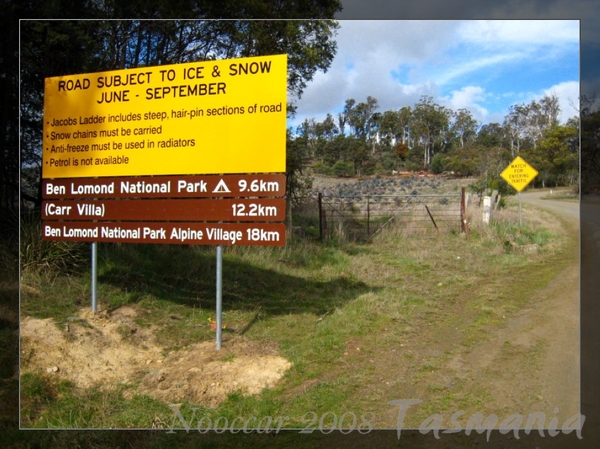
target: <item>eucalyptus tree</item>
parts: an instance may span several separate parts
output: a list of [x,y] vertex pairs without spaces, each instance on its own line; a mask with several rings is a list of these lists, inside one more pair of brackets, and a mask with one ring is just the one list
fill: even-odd
[[379,107],[378,102],[374,97],[368,96],[366,102],[362,102],[355,104],[349,109],[348,120],[353,130],[354,135],[359,138],[366,140],[370,137],[371,131],[376,125],[373,119],[373,115],[376,109]]
[[450,137],[454,139],[458,142],[461,149],[464,148],[465,142],[474,140],[477,136],[477,132],[479,125],[477,121],[467,109],[462,108],[455,112],[451,112],[451,122],[449,132]]
[[302,142],[306,146],[310,158],[318,158],[321,163],[324,163],[329,150],[330,144],[339,131],[331,114],[327,114],[323,122],[318,122],[313,118],[306,118],[296,130],[296,139]]
[[544,136],[545,132],[558,124],[558,118],[560,111],[559,101],[557,95],[545,95],[539,101],[534,99],[527,104],[522,104],[510,106],[509,111],[504,121],[504,126],[507,138],[509,139],[512,157],[516,156],[524,145],[536,148],[539,142]]
[[303,143],[310,155],[313,156],[316,148],[317,141],[316,126],[316,122],[314,118],[307,118],[296,128],[296,140]]
[[555,125],[546,131],[535,148],[530,151],[527,156],[527,160],[537,169],[540,174],[536,181],[542,181],[542,188],[550,184],[559,185],[570,185],[575,184],[578,176],[579,150],[579,131],[577,127],[566,125],[568,126]]
[[345,133],[345,128],[347,121],[347,117],[343,114],[345,113],[338,113],[337,116],[337,120],[338,128],[341,134],[344,135]]
[[286,162],[286,182],[287,196],[289,200],[287,203],[286,220],[290,230],[292,221],[292,206],[300,202],[302,197],[307,196],[312,187],[312,177],[306,175],[304,168],[307,160],[311,159],[311,152],[305,141],[301,138],[292,138],[290,130],[287,131],[286,146],[287,155]]
[[367,139],[370,144],[371,148],[371,153],[375,154],[380,142],[380,130],[382,118],[382,113],[378,112],[373,112],[368,121]]
[[409,140],[410,134],[409,132],[410,128],[410,124],[412,117],[413,112],[411,106],[406,106],[398,110],[397,114],[398,120],[397,124],[398,134],[400,137],[400,143],[403,145],[409,145]]
[[527,134],[532,141],[534,149],[540,140],[542,139],[547,131],[559,125],[558,117],[561,112],[557,95],[546,95],[538,101],[532,100],[527,107]]
[[513,105],[509,107],[509,113],[505,116],[503,126],[505,133],[505,137],[508,141],[510,145],[511,156],[514,158],[519,152],[522,145],[525,134],[524,131],[526,124],[522,106]]
[[560,106],[559,100],[556,94],[550,95],[545,95],[540,101],[541,110],[545,117],[546,125],[547,127],[551,127],[559,124],[559,115],[561,111]]
[[346,100],[344,106],[343,110],[337,115],[339,129],[341,134],[345,134],[346,130],[346,125],[350,123],[350,117],[353,112],[354,105],[356,104],[356,100],[351,98]]
[[382,144],[390,148],[399,140],[399,135],[404,132],[399,127],[399,123],[398,112],[394,110],[387,110],[381,114],[379,122],[379,137]]
[[502,147],[506,145],[506,139],[505,130],[501,124],[494,122],[491,123],[483,124],[480,128],[475,139],[476,143],[485,147],[491,147],[495,146]]
[[447,132],[449,128],[451,111],[444,107],[433,102],[433,98],[429,96],[422,96],[420,101],[414,107],[412,111],[412,119],[410,123],[410,135],[423,150],[423,167],[428,168],[432,158],[436,151],[443,151],[446,147]]
[[315,128],[315,132],[318,138],[322,138],[328,141],[332,140],[334,136],[338,134],[340,131],[336,124],[334,118],[329,112],[323,122],[316,123]]

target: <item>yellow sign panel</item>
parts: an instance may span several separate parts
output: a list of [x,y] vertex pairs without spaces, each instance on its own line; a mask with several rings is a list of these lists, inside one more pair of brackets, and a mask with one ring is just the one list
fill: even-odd
[[200,62],[47,78],[45,82],[43,156],[43,178],[243,173],[285,172],[287,77],[287,55],[272,56]]
[[514,188],[520,193],[538,174],[538,171],[536,170],[523,159],[520,157],[516,157],[505,169],[500,175],[504,179]]

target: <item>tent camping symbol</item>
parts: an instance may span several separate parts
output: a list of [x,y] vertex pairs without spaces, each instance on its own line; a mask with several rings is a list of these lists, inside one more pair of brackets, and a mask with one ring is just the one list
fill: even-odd
[[231,193],[230,189],[228,187],[223,179],[221,179],[212,192],[213,193]]

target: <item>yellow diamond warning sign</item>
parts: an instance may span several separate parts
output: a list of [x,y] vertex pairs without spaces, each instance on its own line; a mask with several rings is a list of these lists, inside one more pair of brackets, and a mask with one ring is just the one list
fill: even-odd
[[520,193],[538,174],[538,171],[536,170],[523,159],[520,157],[516,157],[505,169],[500,175],[505,180],[514,188]]

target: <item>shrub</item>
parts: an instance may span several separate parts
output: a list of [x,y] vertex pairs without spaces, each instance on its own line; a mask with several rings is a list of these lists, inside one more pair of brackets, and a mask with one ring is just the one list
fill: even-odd
[[320,162],[315,162],[312,166],[313,172],[317,174],[328,175],[332,175],[333,173],[332,167],[324,163]]
[[40,218],[30,215],[26,215],[21,221],[21,237],[20,254],[21,268],[23,272],[28,272],[56,274],[60,272],[71,272],[76,271],[82,267],[87,259],[86,250],[86,244],[78,242],[58,241],[50,241],[42,239],[42,226]]
[[441,155],[439,153],[434,155],[431,161],[430,166],[431,171],[435,174],[439,174],[443,172],[444,170],[445,165]]
[[351,162],[337,161],[332,167],[333,175],[340,177],[350,177],[354,175],[354,168]]

